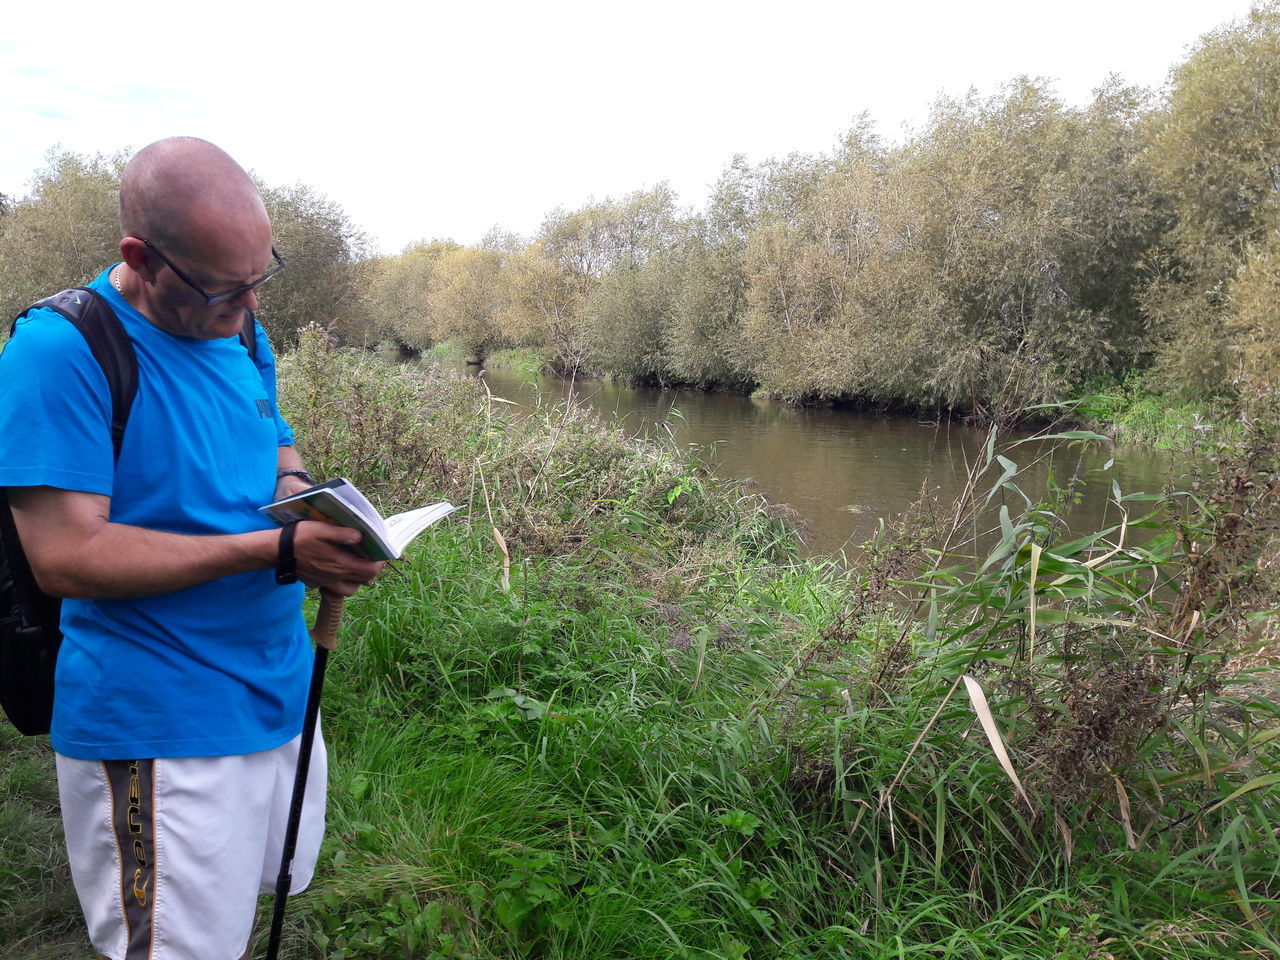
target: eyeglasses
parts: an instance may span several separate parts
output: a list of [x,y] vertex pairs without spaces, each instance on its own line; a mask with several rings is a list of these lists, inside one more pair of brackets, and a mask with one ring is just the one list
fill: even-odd
[[155,246],[149,239],[139,238],[148,247],[174,272],[176,276],[200,295],[209,306],[225,303],[254,289],[264,283],[283,269],[286,263],[272,246],[271,252],[275,264],[266,273],[254,282],[225,291],[214,293],[208,292],[184,273]]

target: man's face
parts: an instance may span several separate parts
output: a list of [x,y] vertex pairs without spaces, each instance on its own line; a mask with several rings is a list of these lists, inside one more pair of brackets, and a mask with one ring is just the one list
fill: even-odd
[[245,312],[258,309],[256,290],[246,290],[230,298],[211,305],[206,302],[207,295],[240,288],[258,282],[275,268],[268,232],[264,250],[262,242],[220,244],[213,237],[203,237],[187,250],[170,252],[152,244],[149,254],[157,260],[156,285],[157,306],[163,307],[163,324],[171,333],[202,339],[210,339],[237,336],[242,328]]
[[[272,273],[279,265],[271,245],[271,225],[260,205],[223,203],[202,205],[180,218],[181,230],[172,236],[134,237],[120,241],[146,260],[142,273],[150,282],[143,285],[144,311],[159,328],[176,335],[206,340],[237,336],[244,324],[245,310],[258,310],[258,295],[250,287]],[[208,303],[209,295],[230,292],[236,294]]]

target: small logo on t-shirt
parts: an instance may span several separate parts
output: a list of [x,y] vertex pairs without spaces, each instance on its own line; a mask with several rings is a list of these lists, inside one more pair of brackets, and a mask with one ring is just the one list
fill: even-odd
[[260,417],[265,418],[272,418],[272,409],[269,400],[264,398],[265,399],[258,399],[255,401]]

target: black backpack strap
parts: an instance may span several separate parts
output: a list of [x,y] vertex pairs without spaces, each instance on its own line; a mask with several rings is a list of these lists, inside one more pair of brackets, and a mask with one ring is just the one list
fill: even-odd
[[138,384],[138,368],[134,347],[120,320],[103,297],[87,288],[71,288],[37,302],[15,320],[14,325],[33,310],[47,308],[59,313],[76,327],[84,338],[107,379],[112,403],[111,433],[114,455],[118,459],[129,414],[136,396]]

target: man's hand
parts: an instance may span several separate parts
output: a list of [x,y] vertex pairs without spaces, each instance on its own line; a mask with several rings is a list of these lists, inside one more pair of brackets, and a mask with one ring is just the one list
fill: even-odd
[[310,586],[325,588],[341,596],[351,596],[360,586],[370,584],[385,564],[369,560],[355,552],[353,548],[361,541],[360,531],[316,521],[300,521],[294,534],[294,548],[299,579]]
[[311,485],[301,478],[293,475],[286,475],[278,479],[273,499],[277,501],[310,488]]

